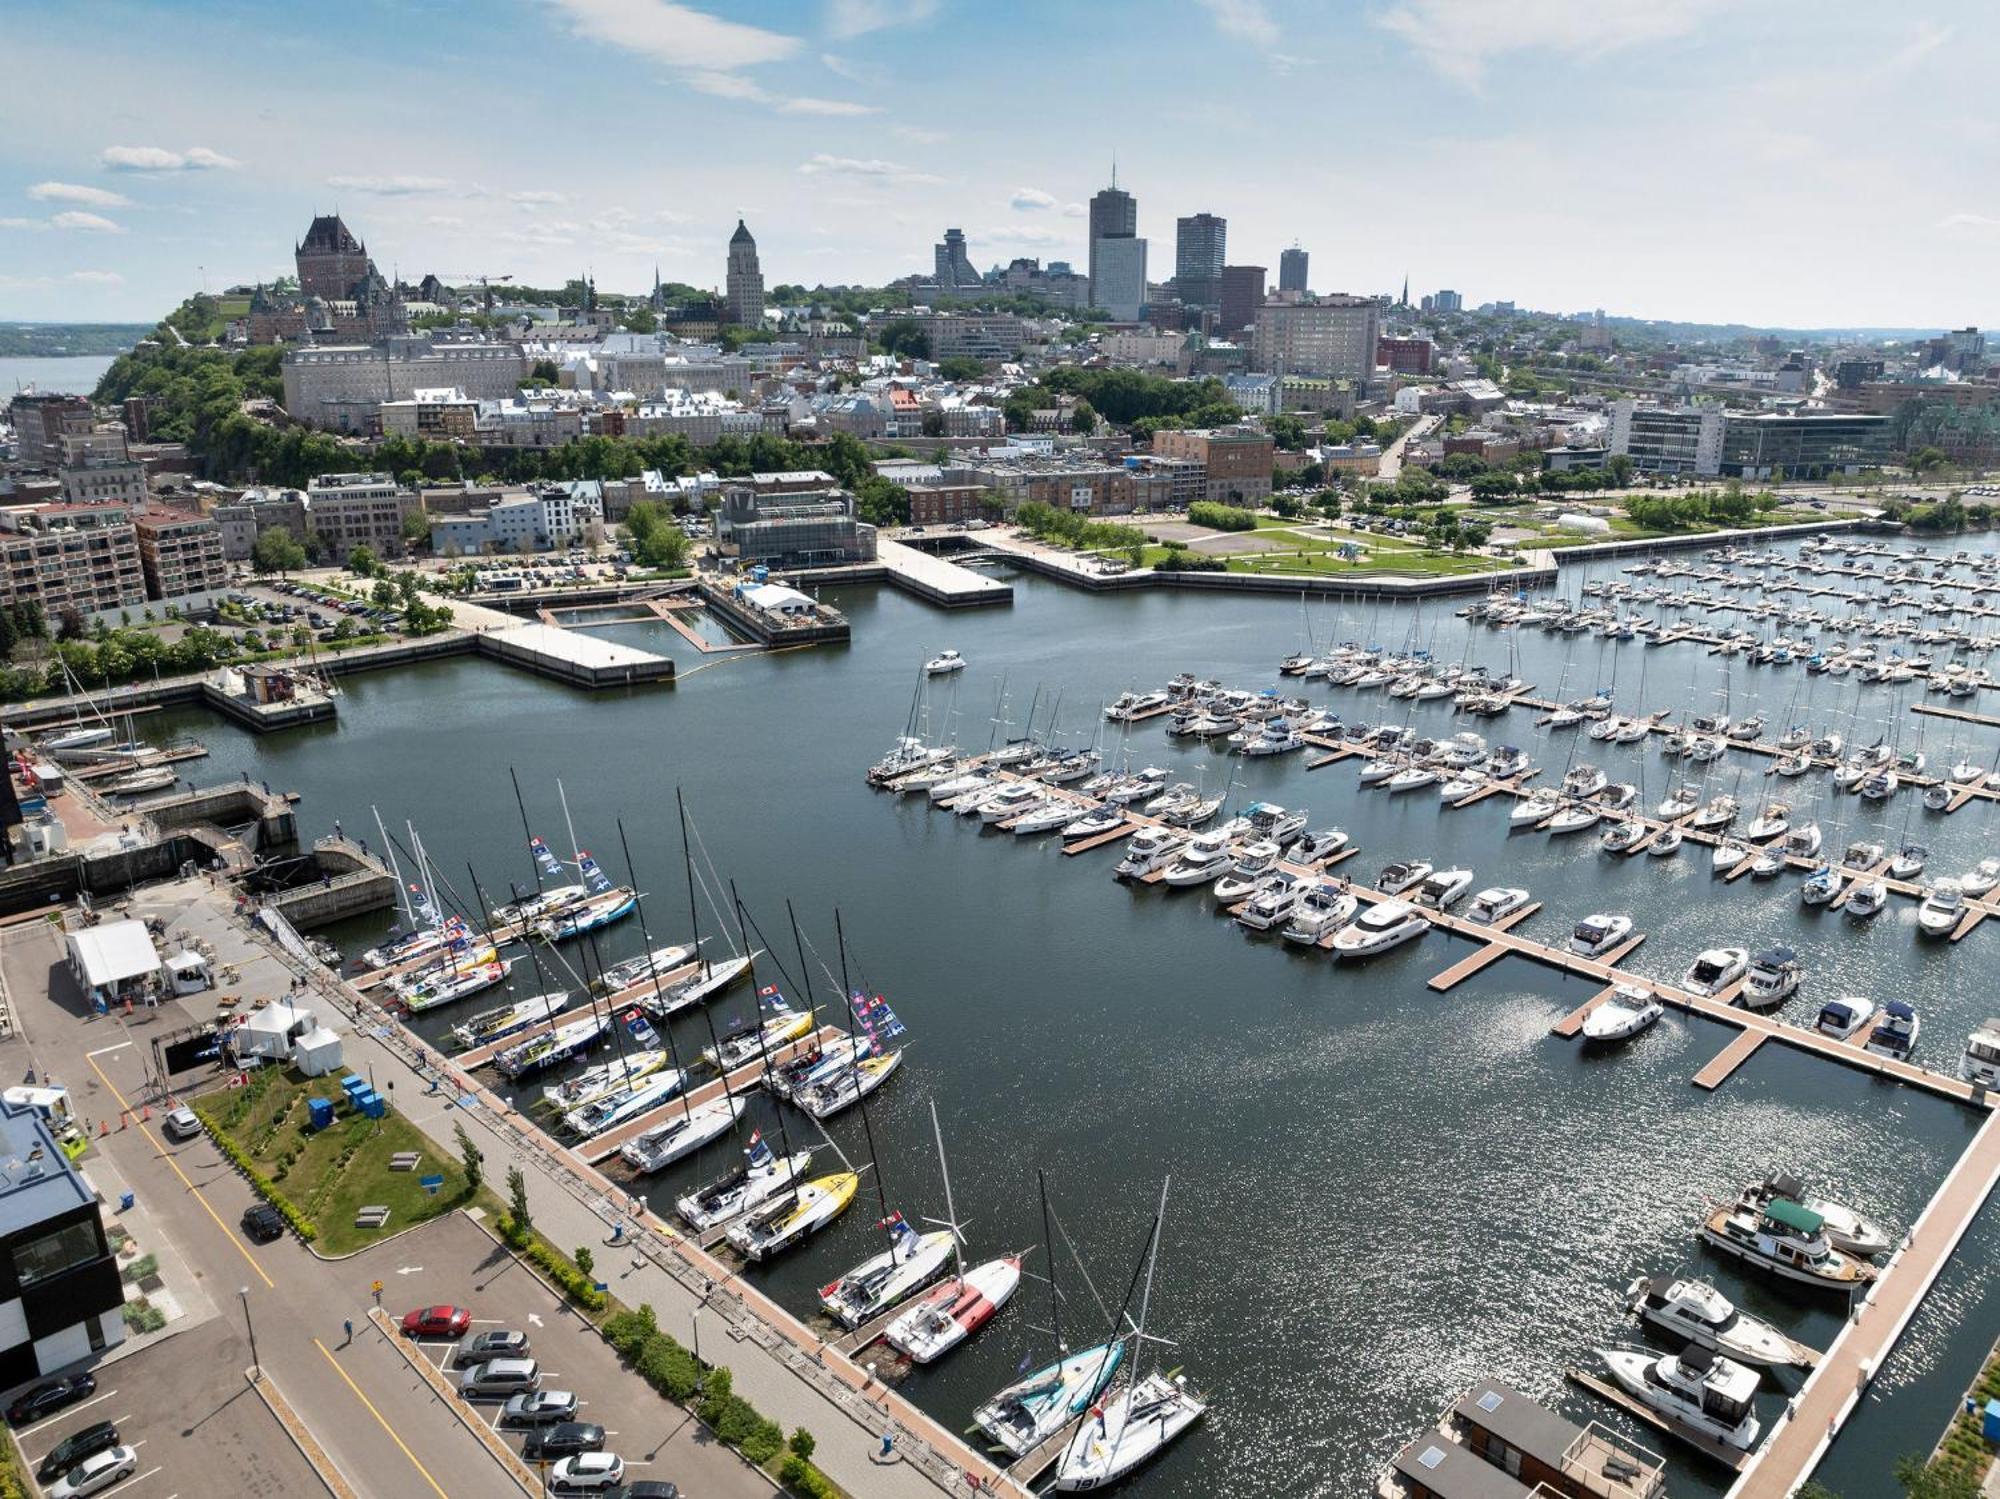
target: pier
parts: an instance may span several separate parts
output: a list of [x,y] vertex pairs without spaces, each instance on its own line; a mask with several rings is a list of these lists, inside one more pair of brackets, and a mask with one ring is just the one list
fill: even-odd
[[590,635],[537,622],[513,624],[477,635],[477,651],[552,679],[592,689],[671,680],[675,673],[672,660],[646,651],[605,641]]

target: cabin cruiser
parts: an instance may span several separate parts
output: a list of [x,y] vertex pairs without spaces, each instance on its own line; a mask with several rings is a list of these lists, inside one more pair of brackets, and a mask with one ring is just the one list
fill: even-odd
[[1991,1089],[2000,1086],[2000,1019],[1989,1018],[1976,1030],[1969,1034],[1961,1059],[1959,1074],[1961,1078],[1982,1088]]
[[1592,802],[1576,801],[1559,806],[1545,824],[1545,829],[1550,835],[1555,836],[1581,831],[1595,825],[1602,817],[1602,810]]
[[1733,796],[1722,794],[1713,798],[1690,816],[1687,825],[1696,830],[1713,831],[1726,826],[1734,820],[1738,811],[1738,803]]
[[1841,860],[1841,868],[1856,873],[1871,871],[1883,863],[1885,852],[1882,844],[1862,841],[1857,841],[1849,845]]
[[1592,797],[1605,788],[1608,778],[1604,771],[1593,766],[1583,765],[1574,768],[1566,774],[1561,784],[1561,790],[1567,796],[1579,798]]
[[1126,853],[1114,869],[1115,876],[1120,879],[1141,879],[1166,868],[1176,861],[1188,840],[1187,834],[1176,829],[1160,827],[1145,827],[1140,830],[1126,847]]
[[1643,1322],[1705,1348],[1709,1348],[1741,1364],[1763,1368],[1811,1366],[1811,1352],[1767,1322],[1739,1309],[1708,1281],[1693,1278],[1660,1276],[1636,1278],[1627,1288],[1627,1306]]
[[1315,945],[1351,920],[1359,907],[1359,898],[1341,884],[1325,880],[1314,883],[1300,896],[1281,935],[1285,941],[1302,945]]
[[1104,709],[1104,717],[1114,721],[1133,721],[1166,706],[1170,700],[1164,692],[1150,692],[1142,693],[1127,691]]
[[978,814],[982,823],[990,825],[1011,820],[1043,804],[1046,794],[1038,785],[1023,781],[1008,784],[981,805]]
[[1849,1293],[1875,1279],[1876,1268],[1832,1245],[1824,1217],[1790,1198],[1776,1197],[1757,1202],[1747,1192],[1742,1199],[1713,1211],[1700,1228],[1700,1237],[1711,1246],[1791,1281]]
[[926,673],[932,675],[949,674],[963,669],[967,663],[958,651],[948,649],[929,659],[925,664]]
[[1761,1381],[1757,1372],[1696,1344],[1676,1354],[1657,1355],[1649,1350],[1601,1349],[1597,1351],[1618,1384],[1636,1401],[1665,1417],[1668,1429],[1683,1429],[1743,1453],[1754,1449],[1762,1430],[1753,1406]]
[[1781,837],[1789,831],[1790,806],[1781,802],[1774,802],[1766,805],[1760,815],[1748,825],[1743,834],[1751,841],[1760,843]]
[[1126,817],[1120,808],[1108,804],[1093,808],[1063,825],[1061,834],[1066,842],[1074,842],[1107,833],[1124,825]]
[[1555,812],[1560,804],[1559,794],[1552,788],[1542,787],[1517,802],[1509,814],[1510,827],[1515,828],[1539,824]]
[[755,1210],[733,1221],[726,1231],[727,1241],[749,1260],[761,1262],[801,1243],[805,1238],[836,1219],[851,1204],[860,1180],[854,1172],[841,1172],[803,1182],[780,1193]]
[[1230,869],[1215,883],[1214,893],[1218,903],[1226,906],[1249,897],[1279,866],[1281,851],[1277,843],[1261,839],[1243,846]]
[[1745,1188],[1741,1200],[1743,1205],[1754,1207],[1785,1199],[1821,1218],[1828,1242],[1842,1253],[1864,1257],[1885,1254],[1893,1247],[1893,1238],[1889,1231],[1844,1204],[1810,1193],[1801,1179],[1791,1173],[1777,1172]]
[[1920,1018],[1912,1006],[1902,1000],[1889,1000],[1883,1005],[1880,1017],[1864,1045],[1865,1051],[1899,1061],[1908,1061],[1916,1043],[1920,1029]]
[[1786,858],[1811,859],[1817,857],[1823,844],[1823,833],[1817,823],[1807,823],[1791,827],[1786,833],[1780,849]]
[[730,1131],[748,1103],[743,1094],[726,1094],[721,1098],[693,1107],[621,1144],[618,1152],[626,1165],[635,1171],[647,1175],[689,1155]]
[[775,1155],[759,1134],[753,1132],[744,1164],[676,1199],[676,1212],[698,1235],[730,1221],[760,1205],[801,1178],[811,1162],[811,1151],[798,1151],[783,1159]]
[[1256,838],[1268,840],[1282,848],[1297,839],[1306,829],[1308,814],[1304,811],[1290,812],[1277,804],[1262,801],[1251,804],[1243,814]]
[[1778,946],[1758,954],[1751,960],[1746,971],[1744,986],[1736,1002],[1752,1010],[1762,1011],[1774,1008],[1795,993],[1803,978],[1803,963],[1790,947]]
[[1580,1032],[1586,1042],[1605,1044],[1627,1040],[1652,1026],[1664,1012],[1664,1006],[1650,991],[1639,985],[1630,983],[1616,985],[1612,992],[1584,1018]]
[[931,1363],[978,1331],[1006,1304],[1018,1287],[1021,1277],[1021,1257],[1013,1254],[967,1270],[926,1293],[890,1324],[884,1336],[890,1345],[919,1365]]
[[1905,843],[1892,859],[1886,872],[1890,879],[1914,883],[1921,875],[1927,863],[1929,852],[1925,846],[1917,843]]
[[1638,788],[1630,783],[1611,783],[1600,791],[1594,799],[1598,805],[1608,811],[1624,811],[1632,807],[1638,796]]
[[1444,910],[1461,898],[1472,883],[1473,873],[1469,869],[1455,868],[1433,872],[1420,883],[1411,897],[1413,904]]
[[1270,875],[1244,903],[1236,918],[1240,924],[1253,930],[1266,931],[1290,919],[1308,885],[1308,881],[1284,870]]
[[957,1256],[956,1234],[949,1228],[920,1233],[897,1212],[883,1220],[890,1242],[889,1247],[861,1262],[819,1291],[820,1304],[837,1323],[851,1330],[898,1304],[946,1272]]
[[1097,1490],[1112,1484],[1150,1460],[1202,1418],[1208,1408],[1205,1400],[1189,1389],[1181,1373],[1155,1370],[1124,1386],[1098,1405],[1099,1418],[1082,1423],[1057,1461],[1053,1489],[1058,1492]]
[[1980,861],[1973,870],[1960,877],[1957,882],[1963,894],[1975,898],[1987,895],[2000,883],[2000,859],[1988,858]]
[[1588,916],[1574,927],[1567,944],[1569,953],[1588,958],[1600,958],[1624,941],[1632,932],[1633,920],[1629,916],[1598,913]]
[[1476,924],[1493,925],[1511,916],[1530,902],[1530,891],[1516,887],[1490,887],[1477,893],[1465,913],[1465,919]]
[[1746,950],[1739,948],[1716,948],[1703,951],[1688,967],[1679,986],[1686,992],[1707,997],[1714,997],[1744,975],[1748,969],[1749,956]]
[[1917,920],[1920,931],[1931,936],[1947,936],[1955,930],[1965,911],[1965,902],[1963,892],[1958,882],[1947,877],[1936,881],[1930,886],[1918,908]]
[[1862,919],[1871,918],[1883,909],[1888,899],[1888,888],[1885,882],[1879,879],[1864,879],[1855,883],[1848,895],[1844,909],[1849,916]]
[[1127,1341],[1120,1339],[1071,1353],[1004,1388],[975,1410],[974,1424],[1015,1458],[1025,1456],[1092,1408],[1113,1378],[1126,1353]]
[[1814,1024],[1815,1030],[1836,1040],[1846,1040],[1852,1038],[1872,1020],[1875,1012],[1874,1001],[1866,997],[1849,995],[1830,1000],[1822,1007]]
[[1422,861],[1403,862],[1394,862],[1384,867],[1375,881],[1375,889],[1385,895],[1394,896],[1402,895],[1422,883],[1432,873],[1432,865]]
[[1386,901],[1372,906],[1335,935],[1332,949],[1336,958],[1355,959],[1376,955],[1422,935],[1429,929],[1430,920],[1414,907],[1399,901]]
[[1309,832],[1303,835],[1291,849],[1291,856],[1295,862],[1308,865],[1321,863],[1339,853],[1349,844],[1349,838],[1344,830],[1336,827]]
[[1167,885],[1183,888],[1212,883],[1231,868],[1233,859],[1227,838],[1217,833],[1199,835],[1186,844],[1177,860],[1167,867],[1162,878]]

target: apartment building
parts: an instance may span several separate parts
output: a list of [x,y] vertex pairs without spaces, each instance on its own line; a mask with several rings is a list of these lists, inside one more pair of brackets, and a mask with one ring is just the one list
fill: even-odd
[[1018,317],[1006,314],[933,313],[916,315],[912,320],[924,331],[931,360],[940,360],[951,357],[969,357],[984,360],[1009,360],[1018,356],[1026,340],[1026,324]]
[[310,534],[317,536],[328,557],[344,560],[355,547],[366,545],[381,558],[401,558],[407,553],[402,529],[405,514],[422,512],[422,499],[413,492],[402,490],[387,473],[344,473],[320,475],[309,482],[305,497],[305,524]]
[[0,510],[0,606],[38,603],[51,621],[66,607],[85,613],[143,605],[148,595],[130,508],[122,505],[72,505],[51,504]]
[[1253,344],[1259,370],[1279,374],[1306,374],[1365,381],[1374,371],[1379,346],[1382,303],[1374,298],[1337,294],[1306,302],[1265,302],[1256,312]]
[[1064,453],[1028,453],[1010,452],[951,462],[944,467],[941,480],[948,484],[973,484],[992,491],[1003,513],[1011,516],[1023,503],[1036,502],[1091,515],[1129,515],[1137,507],[1137,487],[1130,469]]
[[220,526],[212,519],[185,511],[151,506],[137,511],[132,519],[147,593],[154,599],[172,599],[225,587],[229,578]]
[[83,396],[55,393],[23,393],[14,395],[8,407],[9,420],[16,433],[16,455],[20,462],[30,467],[54,467],[62,460],[62,438],[90,432],[95,424],[95,415],[90,401]]
[[1152,447],[1154,454],[1200,463],[1206,475],[1205,499],[1235,505],[1259,505],[1269,500],[1275,449],[1273,438],[1261,429],[1245,425],[1214,429],[1164,430],[1155,434]]

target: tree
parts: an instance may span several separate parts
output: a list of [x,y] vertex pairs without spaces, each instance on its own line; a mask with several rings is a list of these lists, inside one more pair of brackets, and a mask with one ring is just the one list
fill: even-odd
[[482,1182],[482,1171],[483,1155],[462,1123],[456,1123],[454,1127],[455,1141],[461,1157],[469,1187],[476,1190]]
[[65,604],[59,609],[57,640],[62,641],[73,641],[82,638],[86,632],[85,622],[81,613],[73,604]]
[[623,320],[626,327],[631,332],[645,334],[657,331],[658,319],[650,307],[638,306],[626,309]]
[[1633,461],[1627,453],[1612,454],[1606,461],[1606,473],[1613,488],[1626,488],[1630,483],[1634,469]]
[[306,551],[287,529],[273,525],[259,533],[253,546],[253,569],[261,574],[275,573],[284,574],[304,567],[307,560]]
[[344,615],[334,625],[332,631],[332,639],[336,641],[344,641],[352,639],[360,632],[353,616]]
[[350,552],[346,560],[348,570],[362,577],[374,577],[381,569],[381,564],[372,548],[364,544],[355,546]]
[[636,563],[649,568],[670,569],[684,567],[690,548],[689,538],[680,526],[654,501],[639,501],[632,505],[621,532]]
[[594,1256],[591,1250],[586,1246],[580,1246],[573,1252],[572,1259],[578,1271],[586,1277],[590,1276],[594,1268]]
[[892,320],[884,325],[878,336],[878,341],[887,353],[901,357],[914,358],[929,358],[930,344],[928,336],[921,325],[914,318],[902,317]]
[[938,370],[942,378],[957,383],[977,382],[985,375],[985,366],[982,361],[967,355],[953,355],[939,361]]
[[1276,447],[1289,451],[1302,450],[1306,444],[1306,432],[1304,420],[1296,413],[1281,413],[1270,418],[1267,425]]
[[398,587],[386,577],[376,579],[370,594],[370,603],[378,609],[389,609],[397,606],[400,597]]
[[1098,415],[1087,401],[1080,401],[1072,410],[1070,424],[1072,433],[1083,436],[1089,436],[1096,431],[1098,424]]
[[1469,487],[1474,500],[1479,503],[1502,503],[1518,496],[1518,487],[1514,475],[1504,471],[1487,470],[1471,477]]
[[400,529],[403,540],[410,546],[418,546],[428,543],[431,531],[431,521],[426,511],[420,508],[407,511],[401,518]]
[[1897,1461],[1896,1476],[1908,1499],[1977,1499],[1982,1491],[1981,1482],[1965,1467],[1945,1461],[1929,1464],[1916,1455],[1907,1455]]
[[525,1174],[519,1166],[510,1166],[507,1177],[510,1220],[518,1232],[525,1233],[532,1227],[532,1218],[528,1201]]

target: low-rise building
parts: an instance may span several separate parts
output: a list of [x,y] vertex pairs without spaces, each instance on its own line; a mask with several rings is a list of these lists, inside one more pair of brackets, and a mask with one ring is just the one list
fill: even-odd
[[786,568],[870,562],[876,558],[876,528],[856,518],[854,497],[840,488],[765,490],[750,484],[734,484],[724,489],[717,524],[717,539],[724,555],[735,557],[743,564]]
[[415,492],[401,489],[387,473],[339,473],[318,476],[310,481],[304,499],[304,522],[309,534],[317,537],[325,554],[336,560],[343,560],[357,547],[365,545],[380,558],[402,558],[407,552],[403,529],[405,515],[422,513],[422,500]]
[[1731,413],[1725,418],[1722,439],[1721,474],[1748,479],[1817,479],[1836,472],[1850,474],[1881,466],[1891,455],[1891,418],[1882,415],[1815,413]]
[[975,483],[953,484],[938,482],[919,482],[905,486],[911,505],[911,524],[920,526],[953,525],[997,515],[999,505],[991,501],[985,487]]
[[978,485],[993,492],[1004,515],[1012,516],[1023,503],[1035,502],[1090,515],[1129,515],[1137,506],[1137,491],[1133,473],[1124,467],[1069,453],[1042,453],[1010,449],[951,461],[943,469],[944,482]]
[[417,390],[456,389],[475,400],[501,399],[513,395],[529,368],[520,349],[510,344],[400,336],[375,344],[310,346],[288,350],[282,364],[285,409],[293,418],[308,425],[342,432],[367,433],[379,429],[381,404],[413,398]]
[[1430,337],[1421,335],[1384,335],[1378,339],[1377,363],[1396,373],[1424,375],[1432,375],[1435,365],[1435,343]]
[[954,357],[967,357],[984,360],[1008,360],[1017,357],[1026,341],[1027,326],[1022,319],[1010,314],[920,313],[911,318],[925,334],[930,359],[938,360]]
[[1206,499],[1223,503],[1257,505],[1269,500],[1275,447],[1271,434],[1248,425],[1214,429],[1162,430],[1153,436],[1153,452],[1166,457],[1187,459],[1202,464],[1207,476]]
[[1208,477],[1205,464],[1190,458],[1172,457],[1156,453],[1129,455],[1123,462],[1133,478],[1135,507],[1140,512],[1185,511],[1190,504],[1207,499]]

